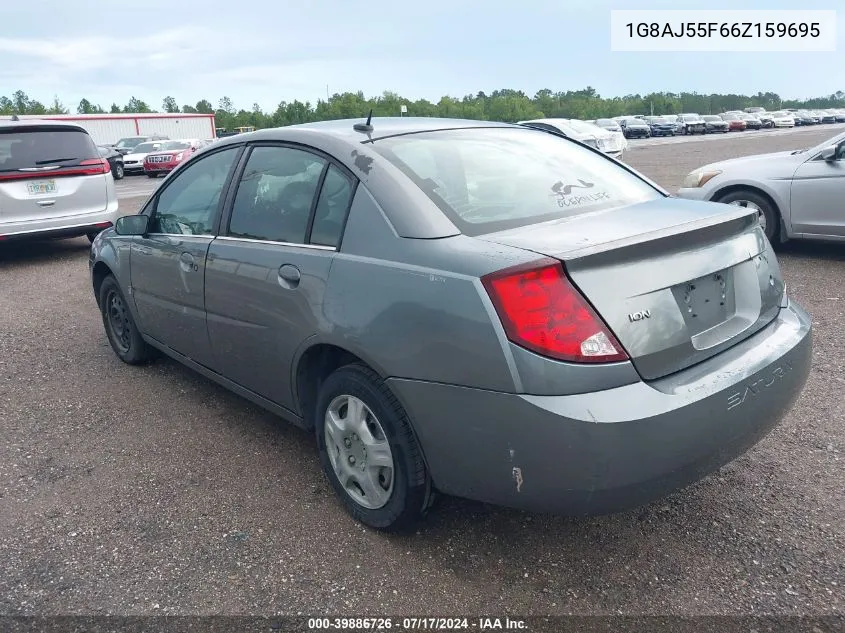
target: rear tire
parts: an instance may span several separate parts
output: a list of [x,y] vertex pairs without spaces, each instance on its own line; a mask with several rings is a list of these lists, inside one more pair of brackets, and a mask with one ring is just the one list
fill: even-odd
[[[314,425],[321,465],[334,490],[350,515],[361,523],[378,530],[395,531],[411,527],[424,515],[432,499],[431,484],[423,458],[406,412],[381,378],[369,368],[361,364],[350,364],[337,369],[320,386],[315,411]],[[367,461],[377,454],[391,466],[374,466]],[[326,423],[338,419],[339,424]]]
[[155,356],[154,349],[145,342],[137,328],[124,296],[114,275],[108,275],[101,284],[99,294],[99,301],[103,322],[109,342],[113,350],[120,360],[131,365],[137,365],[147,362]]
[[125,173],[124,168],[122,164],[118,164],[115,168],[113,176],[115,180],[123,180]]
[[780,234],[780,215],[778,211],[770,201],[764,196],[754,191],[746,189],[734,191],[717,199],[718,202],[740,206],[749,206],[754,205],[760,210],[761,222],[764,226],[764,231],[770,242],[775,243]]
[[146,175],[150,178],[157,178],[158,175],[154,173],[147,173]]

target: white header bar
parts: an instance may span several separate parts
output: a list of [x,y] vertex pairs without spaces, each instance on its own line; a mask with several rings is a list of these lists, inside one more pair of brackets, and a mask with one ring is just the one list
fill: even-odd
[[697,52],[836,52],[837,34],[837,16],[835,10],[612,10],[611,14],[611,51]]

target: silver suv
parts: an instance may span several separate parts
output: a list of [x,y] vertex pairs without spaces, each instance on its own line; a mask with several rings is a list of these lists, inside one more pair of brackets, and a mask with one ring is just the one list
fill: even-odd
[[30,121],[0,121],[0,241],[28,237],[69,237],[87,235],[92,241],[99,232],[113,225],[118,215],[118,202],[114,181],[108,161],[101,157],[88,132],[78,125],[60,122]]

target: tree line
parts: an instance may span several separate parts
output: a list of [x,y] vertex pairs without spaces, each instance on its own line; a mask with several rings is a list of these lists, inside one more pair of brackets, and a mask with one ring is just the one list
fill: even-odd
[[[377,97],[366,97],[363,92],[345,92],[312,102],[308,101],[281,101],[274,112],[266,112],[256,103],[249,109],[237,108],[229,97],[221,97],[216,107],[207,99],[180,106],[171,95],[164,98],[159,111],[133,95],[123,107],[113,102],[108,110],[83,98],[75,109],[78,114],[115,113],[215,113],[218,127],[230,128],[246,126],[262,128],[325,120],[363,117],[372,109],[374,116],[399,116],[404,105],[408,116],[462,118],[511,122],[539,118],[572,118],[584,120],[636,114],[675,114],[685,112],[711,114],[757,106],[772,110],[783,108],[818,108],[845,107],[845,93],[839,91],[828,96],[802,100],[784,100],[774,92],[759,92],[754,96],[733,94],[701,94],[693,92],[637,94],[620,97],[601,97],[592,86],[581,90],[560,92],[544,89],[531,96],[521,91],[508,89],[466,95],[460,98],[445,96],[435,103],[425,99],[409,100],[389,91]],[[0,114],[67,114],[71,111],[55,96],[49,106],[31,98],[22,89],[9,96],[0,96]]]

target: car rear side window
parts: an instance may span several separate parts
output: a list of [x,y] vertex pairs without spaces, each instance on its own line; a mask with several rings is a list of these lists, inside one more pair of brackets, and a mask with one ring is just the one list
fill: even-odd
[[233,147],[202,157],[178,172],[159,194],[153,217],[151,233],[194,235],[211,235],[214,230],[215,218],[223,188],[239,151],[240,147]]
[[299,244],[306,243],[308,223],[315,196],[326,161],[310,152],[288,147],[255,147],[248,160],[237,190],[229,224],[228,235],[234,237]]
[[321,189],[316,208],[310,239],[310,243],[320,245],[338,247],[354,190],[354,181],[335,165],[330,165],[328,169]]
[[10,129],[0,129],[0,172],[15,171],[37,167],[68,167],[76,165],[83,161],[99,158],[97,149],[87,132],[76,128],[35,126],[31,127],[17,127]]
[[388,137],[374,141],[373,148],[407,175],[465,235],[474,235],[634,204],[662,197],[661,193],[645,181],[603,156],[565,138],[523,127],[519,128],[482,128],[435,131]]

